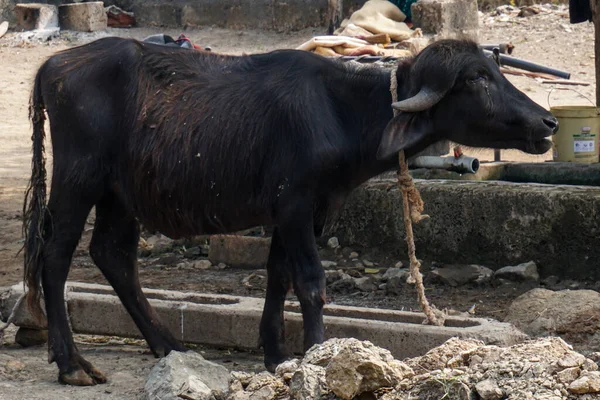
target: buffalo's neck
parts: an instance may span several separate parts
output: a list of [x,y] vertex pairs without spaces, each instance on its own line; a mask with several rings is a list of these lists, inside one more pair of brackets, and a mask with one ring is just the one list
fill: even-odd
[[[348,67],[348,73],[330,77],[326,82],[338,119],[338,123],[343,130],[348,144],[340,170],[341,174],[339,182],[345,189],[350,190],[358,186],[369,179],[384,172],[395,169],[398,165],[396,156],[385,160],[377,160],[376,155],[384,130],[393,117],[393,111],[391,107],[392,97],[390,90],[390,84],[391,80],[390,71],[379,68],[373,67],[359,69],[355,71]],[[399,65],[399,73],[400,77],[407,75],[409,63]],[[399,98],[403,98],[404,90],[399,79]]]

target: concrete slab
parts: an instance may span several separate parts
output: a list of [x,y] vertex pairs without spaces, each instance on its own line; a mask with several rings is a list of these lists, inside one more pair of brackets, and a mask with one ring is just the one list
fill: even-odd
[[[529,163],[522,162],[491,162],[480,164],[480,168],[476,174],[466,174],[462,175],[444,170],[437,170],[415,169],[410,171],[414,179],[438,179],[461,180],[474,180],[478,181],[495,180],[524,183],[537,183],[559,185],[600,186],[600,163],[589,164],[562,162]],[[377,178],[377,180],[394,178],[396,173],[387,173]]]
[[14,13],[16,21],[16,25],[15,29],[18,31],[25,30],[41,30],[54,28],[58,28],[59,24],[58,11],[58,7],[54,5],[35,3],[28,3],[26,4],[16,4],[14,8]]
[[59,5],[59,20],[61,29],[78,31],[91,32],[106,29],[107,25],[107,16],[104,7],[104,3],[100,1],[93,2],[78,3]]
[[[449,317],[444,327],[421,325],[424,317],[421,313],[329,305],[325,309],[326,338],[353,337],[362,340],[369,340],[376,345],[389,349],[396,358],[412,357],[423,354],[452,337],[475,338],[490,344],[507,346],[523,341],[527,336],[511,325],[490,320],[475,318]],[[173,291],[144,289],[145,293],[163,321],[174,335],[185,342],[224,347],[256,349],[259,337],[258,329],[264,303],[263,299],[222,295],[187,293]],[[90,334],[111,335],[140,338],[141,335],[110,286],[67,282],[66,300],[73,332]],[[287,341],[291,350],[299,354],[302,350],[302,320],[299,304],[295,302],[287,302],[285,318]],[[23,291],[21,283],[9,288],[0,289],[0,313],[6,318],[8,313]],[[16,326],[28,317],[20,317],[15,322]]]

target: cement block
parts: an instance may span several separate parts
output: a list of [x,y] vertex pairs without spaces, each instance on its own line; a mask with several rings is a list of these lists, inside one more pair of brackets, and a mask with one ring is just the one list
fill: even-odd
[[89,32],[107,29],[107,16],[105,11],[103,2],[99,1],[94,2],[78,3],[59,5],[59,19],[61,29]]
[[228,235],[211,236],[208,259],[215,265],[223,263],[229,266],[239,268],[264,268],[267,262],[270,248],[270,238],[263,238],[246,236]]
[[[325,317],[326,339],[352,337],[362,340],[368,340],[376,345],[389,349],[397,359],[421,355],[452,337],[480,339],[488,344],[507,346],[522,342],[527,336],[509,324],[477,318],[449,317],[443,327],[423,325],[424,315],[420,313],[329,305],[324,310]],[[222,295],[197,294],[172,291],[144,289],[144,291],[161,319],[177,338],[186,342],[223,347],[256,349],[259,336],[259,325],[264,303],[262,299]],[[74,332],[80,333],[142,338],[141,335],[110,286],[67,282],[66,298],[69,317]],[[285,319],[287,344],[292,351],[299,354],[303,350],[302,329],[302,319],[299,303],[287,301]],[[0,312],[4,315],[22,293],[22,283],[10,288],[10,295],[0,303]]]
[[55,28],[59,27],[58,7],[54,5],[35,3],[30,3],[26,4],[18,4],[14,7],[14,11],[16,22],[16,30],[39,30]]
[[[414,225],[417,257],[452,264],[479,264],[493,269],[535,260],[542,278],[555,274],[562,279],[600,280],[600,271],[597,261],[600,257],[599,237],[600,233],[600,187],[558,186],[501,182],[423,181],[416,180],[416,185],[425,203],[425,213],[432,217]],[[405,234],[402,213],[402,200],[394,180],[369,183],[354,191],[337,219],[327,230],[326,234],[338,237],[346,246],[378,247],[403,260],[406,256]]]
[[477,0],[420,0],[412,5],[411,9],[414,26],[422,29],[423,33],[436,35],[437,38],[463,38],[467,37],[477,41],[478,34],[478,15]]

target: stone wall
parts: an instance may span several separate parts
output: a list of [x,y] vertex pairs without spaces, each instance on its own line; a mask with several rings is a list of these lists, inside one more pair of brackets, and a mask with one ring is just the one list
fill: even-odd
[[[125,10],[135,12],[140,25],[179,27],[190,26],[216,26],[237,29],[266,29],[280,31],[296,30],[311,27],[325,27],[328,4],[328,0],[203,0],[199,1],[181,0],[105,0],[105,5],[117,5]],[[37,2],[48,3],[57,5],[72,2],[57,0],[0,0],[0,18],[14,24],[12,9],[16,3],[28,3]],[[344,0],[344,17],[348,17],[352,12],[360,8],[367,0]],[[508,4],[508,0],[479,0],[479,9],[490,9],[502,4]],[[534,0],[516,0],[515,4],[531,4]],[[566,3],[566,0],[554,0],[554,2]]]
[[[416,181],[425,204],[425,213],[432,217],[414,225],[417,254],[419,258],[446,263],[480,264],[494,268],[533,260],[537,263],[542,276],[556,275],[563,278],[600,280],[600,187],[558,186],[501,182],[438,181]],[[406,259],[405,233],[402,216],[402,199],[394,181],[381,181],[365,185],[354,192],[337,220],[328,230],[328,234],[337,236],[344,246],[359,246],[380,249]]]

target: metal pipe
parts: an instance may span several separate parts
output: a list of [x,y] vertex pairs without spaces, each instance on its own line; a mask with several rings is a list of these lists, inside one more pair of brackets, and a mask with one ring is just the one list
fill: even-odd
[[[538,72],[552,75],[569,80],[571,73],[555,69],[512,57],[505,54],[499,53],[500,65],[514,67],[531,72]],[[398,57],[390,56],[381,56],[364,55],[360,56],[341,56],[336,58],[342,61],[353,61],[366,63],[379,62],[389,62],[398,60]],[[493,51],[484,49],[482,50],[489,57],[493,57]]]
[[482,44],[479,46],[483,49],[492,51],[494,48],[498,48],[500,52],[504,54],[508,53],[510,55],[514,49],[515,46],[510,43],[501,43],[497,44]]
[[462,155],[458,158],[451,156],[442,157],[432,156],[419,156],[409,161],[409,167],[414,168],[439,169],[443,169],[463,174],[464,173],[476,173],[479,168],[479,159]]
[[[509,66],[518,68],[532,72],[546,73],[566,79],[570,79],[570,73],[543,66],[542,65],[519,59],[503,54],[499,54],[500,64],[504,66]],[[493,52],[489,50],[484,49],[483,52],[490,57],[493,57]]]

